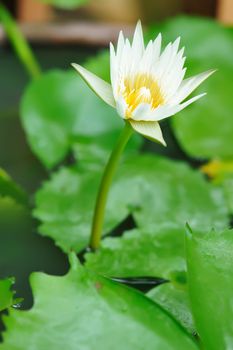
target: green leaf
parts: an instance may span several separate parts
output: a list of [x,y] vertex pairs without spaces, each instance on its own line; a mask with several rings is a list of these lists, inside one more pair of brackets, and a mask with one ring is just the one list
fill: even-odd
[[0,199],[1,201],[3,197],[7,197],[11,198],[16,202],[24,206],[28,204],[28,199],[26,193],[15,183],[13,181],[10,177],[4,170],[0,168]]
[[220,233],[213,231],[206,233],[195,232],[187,235],[187,252],[188,274],[190,298],[194,317],[197,329],[204,346],[203,348],[216,350],[231,349],[233,346],[233,298],[232,294],[233,284],[232,276],[233,256],[233,230],[228,230]]
[[[233,158],[233,140],[232,136],[233,124],[231,113],[233,106],[232,92],[233,86],[233,67],[226,67],[218,67],[219,71],[214,74],[214,76],[208,79],[203,86],[197,89],[196,94],[203,92],[207,92],[207,96],[203,97],[200,101],[191,105],[177,116],[173,118],[173,124],[175,133],[181,145],[188,154],[195,157],[210,158],[220,157],[223,158]],[[195,63],[195,72],[203,70],[201,65]]]
[[[95,139],[92,135],[90,136],[78,137],[78,142],[73,144],[72,148],[75,156],[79,163],[82,162],[85,167],[89,165],[92,166],[96,163],[104,166],[106,165],[106,161],[109,157],[119,137],[120,130],[115,131],[107,132],[96,136]],[[142,139],[139,135],[135,133],[128,143],[121,158],[123,158],[126,156],[136,156],[139,148],[142,144]]]
[[221,193],[215,192],[215,188],[204,179],[203,175],[198,172],[193,170],[184,163],[170,160],[166,158],[158,157],[150,155],[145,155],[135,158],[131,158],[126,162],[124,162],[119,170],[120,178],[118,182],[127,189],[128,197],[132,196],[131,204],[134,217],[138,226],[144,230],[153,231],[156,227],[159,229],[171,225],[178,228],[183,228],[187,221],[193,228],[197,227],[201,229],[214,227],[225,228],[228,223],[228,214],[225,200]]
[[195,93],[207,92],[207,95],[181,112],[176,116],[172,118],[172,125],[177,138],[183,149],[190,155],[196,157],[209,158],[220,157],[224,158],[233,157],[233,140],[232,136],[233,122],[232,116],[233,102],[232,96],[233,84],[233,63],[232,58],[233,54],[232,35],[229,30],[213,20],[201,18],[183,17],[178,17],[166,22],[160,26],[150,29],[147,36],[152,37],[160,31],[167,42],[181,36],[181,45],[185,45],[185,56],[187,56],[187,77],[215,67],[218,71],[204,83]]
[[174,270],[183,270],[186,268],[184,246],[184,233],[182,229],[164,228],[160,226],[149,232],[136,229],[125,232],[122,237],[112,238],[105,238],[102,243],[100,249],[94,253],[89,253],[85,255],[86,263],[87,267],[107,276],[118,277],[146,276],[167,278],[170,279]]
[[[98,154],[102,156],[105,160],[110,151],[112,144],[123,126],[123,122],[114,109],[110,107],[100,100],[79,77],[76,72],[64,72],[56,70],[45,74],[40,78],[30,84],[23,97],[21,107],[21,118],[31,147],[34,152],[47,167],[51,167],[61,161],[73,147],[77,153],[77,157],[83,159],[87,156],[90,158],[96,155],[93,144],[97,139],[97,144]],[[140,138],[137,136],[131,143],[129,149],[133,148],[137,149],[140,145]],[[104,142],[102,153],[102,141],[107,133],[109,142]]]
[[14,294],[12,290],[11,291],[12,286],[14,283],[14,279],[10,278],[8,278],[6,279],[0,280],[0,311],[2,311],[5,309],[9,308],[13,303],[13,298]]
[[[222,195],[213,191],[213,186],[205,181],[203,176],[182,163],[171,161],[167,159],[150,155],[139,156],[125,159],[119,168],[113,183],[108,200],[103,234],[107,234],[111,230],[131,213],[139,227],[148,232],[158,231],[162,228],[171,227],[182,230],[186,222],[196,228],[226,227],[228,223],[228,213],[224,199]],[[96,164],[86,168],[78,166],[70,168],[64,168],[52,176],[37,193],[35,215],[42,223],[40,230],[42,234],[53,238],[60,247],[66,251],[73,249],[77,251],[85,247],[88,241],[91,229],[91,224],[97,192],[103,169],[102,165]]]
[[[2,251],[1,252],[1,259],[5,254],[5,247],[4,249],[5,238],[10,236],[10,230],[6,230],[6,226],[4,225],[8,222],[11,225],[17,225],[18,221],[21,217],[28,216],[29,214],[29,200],[27,195],[11,178],[4,170],[0,168],[0,231]],[[3,265],[5,269],[5,265],[3,264]],[[12,250],[12,244],[11,247]]]
[[7,330],[3,335],[4,343],[0,345],[0,349],[23,350],[32,348],[36,350],[46,349],[55,350],[64,348],[69,349],[84,348],[88,350],[95,349],[120,349],[124,350],[139,349],[192,349],[198,349],[197,345],[173,319],[157,305],[140,293],[96,275],[73,262],[73,267],[67,275],[62,277],[48,276],[40,273],[32,274],[31,282],[34,298],[34,307],[28,311],[11,310],[9,316],[3,319]]
[[233,174],[228,174],[223,178],[222,183],[223,190],[224,192],[226,197],[229,210],[230,213],[233,214]]
[[0,21],[18,57],[22,62],[25,66],[29,73],[33,78],[37,78],[40,74],[40,67],[27,41],[26,41],[17,24],[11,16],[10,14],[3,4],[1,2],[0,7]]
[[160,31],[163,36],[164,45],[170,41],[174,41],[177,37],[181,36],[181,45],[185,45],[185,57],[187,54],[187,63],[193,60],[199,61],[203,66],[204,69],[217,68],[215,64],[221,64],[222,67],[225,64],[233,65],[231,57],[233,48],[232,47],[232,34],[227,27],[224,26],[215,20],[209,18],[189,16],[177,16],[163,22],[159,25],[152,25],[146,33],[146,37],[148,40],[153,39]]
[[229,209],[229,213],[232,214],[233,212],[233,160],[222,161],[218,159],[215,159],[205,164],[201,167],[201,171],[205,174],[211,179],[213,183],[223,190],[224,196],[225,194],[227,204]]
[[99,52],[96,56],[93,56],[89,57],[85,63],[85,68],[87,69],[101,78],[106,81],[110,83],[110,56],[108,48],[107,50],[103,50]]
[[70,133],[77,117],[77,97],[79,94],[80,86],[79,81],[75,78],[74,74],[57,71],[53,71],[46,74],[29,85],[22,99],[21,110],[21,117],[28,139],[30,145],[32,149],[39,158],[46,166],[51,167],[64,158],[69,149],[70,143]]
[[[100,168],[84,169],[77,167],[63,168],[57,173],[53,175],[50,181],[44,183],[43,187],[38,192],[36,196],[36,208],[34,212],[35,216],[41,220],[42,224],[39,229],[43,235],[47,235],[55,240],[57,245],[67,252],[71,250],[79,251],[86,246],[88,242],[97,191],[100,183],[101,173]],[[110,197],[106,213],[106,218],[104,228],[104,232],[108,232],[112,229],[128,215],[129,211],[127,207],[127,203],[122,202],[120,192],[119,186],[115,186],[114,192]]]
[[69,10],[74,9],[87,3],[89,1],[87,0],[39,0],[43,3],[55,6],[59,8]]
[[174,272],[171,282],[160,285],[152,289],[147,295],[149,297],[158,304],[169,313],[191,334],[195,334],[195,328],[193,320],[189,298],[187,287],[187,283],[185,280],[181,282],[174,281],[174,276],[178,278],[184,276],[185,276],[185,272]]

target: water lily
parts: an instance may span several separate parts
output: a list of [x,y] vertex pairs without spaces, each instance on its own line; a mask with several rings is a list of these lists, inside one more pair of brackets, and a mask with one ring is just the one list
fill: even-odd
[[120,117],[125,120],[125,124],[117,143],[110,156],[105,168],[97,197],[92,224],[92,228],[90,242],[90,247],[95,250],[99,247],[101,239],[105,211],[107,199],[111,183],[121,155],[134,130],[148,138],[160,143],[166,146],[159,123],[160,121],[177,113],[206,94],[204,93],[200,94],[187,100],[186,99],[198,86],[215,71],[211,70],[184,80],[186,69],[184,67],[185,57],[183,56],[185,48],[179,49],[180,38],[167,45],[163,52],[161,52],[161,44],[162,38],[160,34],[145,47],[141,23],[139,20],[136,27],[132,42],[124,38],[123,32],[120,32],[116,50],[111,42],[110,45],[110,62],[111,84],[106,82],[94,74],[78,64],[72,64],[79,74],[99,97],[108,104],[116,109]]
[[141,23],[139,20],[136,27],[132,43],[120,32],[116,50],[111,42],[110,45],[110,59],[111,85],[78,64],[72,64],[80,75],[101,99],[111,106],[117,109],[118,113],[123,119],[128,120],[134,130],[147,137],[155,141],[165,144],[160,127],[158,122],[175,114],[205,95],[205,92],[183,102],[198,86],[214,72],[214,70],[210,70],[187,79],[184,79],[186,68],[184,68],[185,57],[183,56],[184,52],[184,48],[179,50],[180,38],[168,44],[161,54],[161,42],[162,38],[160,34],[145,47]]

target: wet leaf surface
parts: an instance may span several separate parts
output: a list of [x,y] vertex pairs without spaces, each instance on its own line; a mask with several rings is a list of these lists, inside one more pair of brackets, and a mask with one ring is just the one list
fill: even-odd
[[232,339],[233,329],[233,299],[232,294],[233,282],[232,277],[233,255],[233,241],[232,230],[227,230],[222,232],[218,232],[212,231],[204,234],[195,231],[187,234],[187,258],[190,299],[194,317],[198,332],[205,348],[215,350],[231,348],[233,343]]
[[64,347],[71,349],[84,348],[88,350],[108,348],[115,349],[140,349],[144,348],[177,349],[198,349],[197,345],[173,319],[157,305],[140,293],[92,273],[73,262],[73,267],[67,275],[62,277],[57,277],[40,274],[33,274],[31,281],[35,302],[33,308],[26,312],[11,309],[9,317],[3,317],[7,330],[3,335],[4,343],[0,345],[0,349],[22,350],[31,348],[38,349],[48,348],[52,350]]

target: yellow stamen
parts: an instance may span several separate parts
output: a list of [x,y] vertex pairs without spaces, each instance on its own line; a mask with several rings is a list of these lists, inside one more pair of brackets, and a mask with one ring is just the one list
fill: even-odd
[[126,113],[126,118],[130,118],[133,112],[139,104],[143,103],[147,103],[151,105],[151,109],[155,109],[160,105],[164,103],[164,98],[161,92],[160,88],[158,84],[150,75],[144,73],[140,73],[133,77],[129,77],[125,78],[123,84],[124,88],[121,92],[128,106]]

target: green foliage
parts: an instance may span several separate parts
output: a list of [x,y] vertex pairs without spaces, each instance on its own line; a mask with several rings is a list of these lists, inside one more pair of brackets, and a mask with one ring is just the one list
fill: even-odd
[[146,276],[162,277],[171,280],[171,283],[166,283],[153,289],[148,295],[153,300],[172,315],[177,321],[191,333],[195,332],[188,299],[186,278],[184,270],[186,269],[184,245],[184,235],[182,229],[164,228],[159,228],[155,228],[151,233],[135,230],[125,232],[123,236],[119,238],[105,238],[102,243],[101,248],[95,253],[89,253],[85,255],[86,263],[86,267],[96,271],[101,274],[113,277]]
[[105,238],[102,243],[101,248],[95,253],[89,253],[85,255],[86,261],[86,266],[102,274],[113,277],[146,276],[150,276],[167,278],[171,278],[171,275],[174,270],[183,270],[186,268],[185,263],[184,240],[184,235],[182,230],[171,228],[159,228],[151,232],[141,231],[137,229],[125,232],[123,236],[119,238]]
[[96,55],[97,56],[91,57],[85,62],[85,68],[92,72],[103,79],[104,80],[108,82],[110,82],[110,59],[109,50],[103,50],[100,52]]
[[221,188],[226,198],[226,202],[228,206],[229,212],[231,215],[233,212],[233,159],[228,160],[224,161],[217,159],[215,159],[205,164],[201,167],[201,171],[207,175],[212,182],[213,183],[220,188]]
[[7,197],[11,198],[16,202],[24,206],[28,204],[28,199],[26,194],[18,185],[14,183],[10,177],[4,170],[0,168],[0,200],[1,202],[3,198]]
[[[230,69],[226,66],[222,66],[211,78],[206,81],[205,86],[201,87],[197,90],[197,94],[203,91],[207,91],[207,95],[196,104],[191,105],[186,111],[174,118],[173,122],[174,130],[179,141],[187,152],[192,156],[206,158],[220,157],[225,158],[233,158],[233,136],[232,138],[233,123],[231,113],[233,106],[232,92],[233,86],[233,65]],[[192,64],[196,71],[201,71],[202,69],[201,65],[197,64]]]
[[3,335],[4,343],[0,348],[9,350],[38,349],[74,349],[78,347],[88,349],[139,349],[144,348],[149,349],[153,348],[164,349],[197,349],[197,345],[171,317],[158,306],[140,293],[110,281],[83,268],[74,260],[72,268],[66,276],[61,277],[49,276],[37,273],[32,276],[31,281],[34,297],[34,305],[32,309],[26,312],[15,310],[10,310],[10,316],[3,319],[7,330]]
[[[45,74],[40,78],[30,84],[25,93],[22,100],[21,111],[22,121],[27,134],[28,140],[34,152],[47,167],[52,167],[62,160],[74,146],[78,158],[85,159],[98,155],[100,160],[105,160],[123,124],[122,120],[117,116],[115,110],[102,102],[86,85],[78,76],[76,72],[64,72],[56,70]],[[136,149],[141,145],[138,136],[132,142],[128,149],[135,148]],[[96,139],[96,146],[92,146]],[[104,138],[108,133],[108,139]]]
[[[78,137],[78,142],[75,142],[72,146],[73,153],[76,159],[86,167],[90,166],[91,167],[96,164],[104,166],[109,156],[111,151],[115,145],[119,135],[120,130],[114,131],[113,131],[100,134],[93,137],[93,135],[89,136],[82,136]],[[127,145],[122,158],[126,156],[137,156],[138,150],[142,143],[142,139],[138,134],[134,134]]]
[[[4,250],[4,238],[3,240],[4,235],[9,235],[10,233],[9,231],[5,231],[5,225],[7,221],[12,224],[17,223],[20,218],[24,217],[29,215],[29,199],[27,195],[22,188],[18,186],[4,170],[0,168],[0,232],[1,244],[2,249]],[[3,258],[5,252],[2,251],[0,255]]]
[[233,214],[233,174],[229,174],[224,177],[222,182],[223,190],[226,196],[227,201],[230,213]]
[[175,134],[183,149],[190,155],[196,157],[212,158],[218,156],[224,158],[229,157],[233,157],[233,140],[232,136],[233,122],[232,116],[233,103],[231,90],[233,90],[233,64],[232,60],[233,52],[233,47],[232,43],[233,37],[232,33],[215,21],[206,19],[187,17],[179,17],[168,21],[159,26],[151,27],[148,33],[148,38],[155,36],[160,30],[166,42],[173,40],[181,35],[181,44],[185,46],[185,53],[187,57],[188,76],[207,70],[215,67],[218,71],[199,88],[194,93],[207,92],[207,96],[183,111],[173,118],[172,123]]
[[232,348],[233,322],[233,311],[232,307],[233,301],[232,293],[233,283],[232,277],[233,255],[233,241],[232,230],[228,230],[223,232],[218,232],[212,231],[208,233],[202,233],[196,232],[187,234],[187,252],[188,274],[190,298],[196,325],[204,346],[207,349],[220,350]]
[[214,67],[219,64],[222,66],[226,64],[232,65],[231,55],[232,53],[232,39],[233,35],[231,31],[213,19],[189,16],[176,16],[158,25],[152,25],[147,32],[147,36],[148,40],[160,32],[162,33],[165,42],[164,45],[170,41],[173,41],[180,36],[182,41],[181,44],[185,45],[185,53],[188,59],[188,63],[194,60],[203,61],[202,63],[205,69],[210,69],[210,66]]
[[0,5],[0,21],[18,57],[22,62],[30,75],[34,78],[38,77],[40,74],[40,68],[31,49],[14,20],[1,2]]
[[125,185],[129,192],[128,199],[133,193],[134,195],[131,205],[133,210],[133,215],[138,226],[146,230],[152,231],[171,224],[175,227],[183,228],[186,222],[195,227],[203,229],[207,227],[226,227],[228,219],[225,200],[220,193],[215,193],[214,189],[204,178],[199,172],[193,170],[183,162],[174,161],[161,157],[146,154],[134,159],[130,158],[119,170],[120,178],[120,184]]
[[57,7],[60,8],[69,10],[74,9],[80,6],[84,5],[89,1],[87,0],[39,0],[42,2],[46,4],[52,5]]
[[[96,196],[101,176],[101,172],[99,168],[87,169],[82,169],[75,167],[63,168],[57,173],[53,175],[50,181],[46,182],[37,194],[36,199],[37,206],[34,212],[35,216],[41,220],[42,224],[40,228],[40,232],[53,238],[62,249],[67,252],[71,249],[78,251],[85,247],[88,242]],[[114,193],[110,194],[110,197],[106,213],[106,217],[104,229],[106,233],[111,230],[127,216],[129,212],[127,205],[122,198],[122,193],[119,189],[119,186],[115,186]]]
[[8,278],[6,279],[0,280],[0,311],[1,311],[10,307],[13,303],[13,296],[14,294],[11,288],[14,283],[14,279],[12,278]]
[[[172,315],[184,328],[186,328],[189,333],[194,334],[195,332],[195,328],[192,315],[186,282],[182,283],[177,283],[177,281],[172,280],[171,282],[163,284],[159,286],[152,289],[147,295],[164,309]],[[184,274],[184,272],[174,272],[173,276],[177,274]]]
[[[119,168],[109,195],[105,218],[104,235],[112,229],[132,212],[138,226],[145,230],[152,231],[171,226],[182,230],[187,221],[195,228],[209,228],[214,227],[221,228],[226,227],[228,219],[226,205],[223,197],[220,193],[216,197],[211,185],[206,182],[200,173],[193,171],[184,164],[151,155],[139,155],[135,158],[130,157],[123,162]],[[77,252],[87,244],[90,233],[95,200],[103,169],[97,165],[93,165],[92,168],[76,166],[69,168],[64,168],[52,176],[51,180],[46,182],[36,195],[36,208],[34,212],[35,216],[42,221],[40,232],[45,235],[52,237],[61,248],[66,251],[73,249]]]

